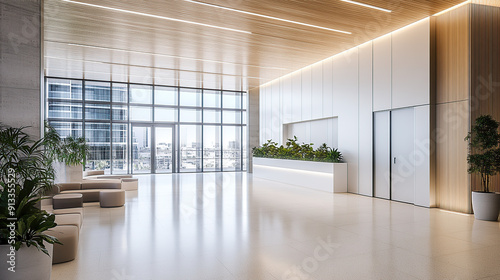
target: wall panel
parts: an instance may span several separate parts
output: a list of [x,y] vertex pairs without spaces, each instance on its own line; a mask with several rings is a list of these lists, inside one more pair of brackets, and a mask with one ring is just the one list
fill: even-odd
[[321,62],[311,67],[312,77],[312,85],[311,102],[312,100],[311,108],[312,112],[311,113],[311,118],[314,119],[323,118],[323,67]]
[[425,19],[404,29],[394,32],[392,36],[392,43],[391,47],[392,53],[392,109],[429,104],[430,98],[430,19]]
[[391,35],[389,34],[373,41],[373,111],[387,110],[391,108],[391,44]]
[[373,194],[373,125],[372,102],[372,43],[370,42],[359,47],[359,172],[358,177],[360,194],[372,196]]
[[323,88],[322,86],[323,92],[323,117],[330,117],[334,116],[333,113],[333,78],[332,59],[328,59],[323,62]]
[[[473,123],[476,118],[482,115],[490,115],[499,122],[500,120],[500,7],[480,5],[471,5],[471,97],[470,101],[471,107],[471,122]],[[500,192],[500,176],[497,175],[492,178],[490,190]],[[473,174],[471,178],[471,186],[473,190],[480,190],[480,176]]]
[[307,120],[312,118],[312,71],[311,67],[308,67],[302,70],[302,93],[301,91],[302,97],[302,102],[301,106],[302,110],[302,114],[301,119],[303,120]]
[[283,78],[281,82],[282,86],[282,90],[281,95],[282,95],[283,117],[283,121],[284,123],[288,123],[292,121],[292,84],[291,79],[288,75],[287,77]]
[[292,85],[292,116],[291,120],[294,122],[301,121],[302,119],[302,86],[301,71],[299,71],[291,75]]

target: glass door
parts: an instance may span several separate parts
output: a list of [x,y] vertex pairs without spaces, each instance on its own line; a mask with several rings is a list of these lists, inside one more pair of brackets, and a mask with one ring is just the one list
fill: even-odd
[[132,173],[136,174],[145,173],[152,173],[152,126],[133,126],[132,131]]
[[173,126],[156,126],[155,129],[155,133],[154,137],[155,147],[154,152],[155,150],[154,158],[155,166],[155,173],[172,173],[174,169],[174,160],[175,156],[174,149],[174,130]]

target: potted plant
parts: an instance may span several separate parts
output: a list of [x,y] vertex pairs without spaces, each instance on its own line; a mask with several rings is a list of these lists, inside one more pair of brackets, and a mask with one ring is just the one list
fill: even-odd
[[475,120],[475,122],[465,140],[469,141],[469,151],[467,160],[469,165],[468,172],[480,174],[481,182],[481,190],[472,192],[472,201],[474,214],[476,219],[480,220],[497,221],[500,209],[500,195],[490,191],[490,178],[500,170],[500,152],[499,147],[500,135],[498,132],[499,123],[488,115],[482,115]]
[[44,136],[49,158],[51,163],[55,170],[55,183],[68,182],[80,182],[83,177],[83,164],[89,151],[89,148],[84,137],[75,137],[69,136],[62,139],[56,130],[46,122],[45,125],[45,136]]
[[29,135],[23,132],[23,128],[13,128],[0,126],[0,244],[0,279],[50,279],[52,263],[52,244],[60,242],[55,238],[46,234],[46,230],[56,226],[54,215],[42,210],[37,206],[44,192],[52,188],[54,174],[44,149],[45,139],[35,141],[31,140]]

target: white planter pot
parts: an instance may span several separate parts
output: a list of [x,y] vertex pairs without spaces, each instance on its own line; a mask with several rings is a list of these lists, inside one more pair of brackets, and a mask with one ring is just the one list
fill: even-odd
[[53,165],[55,172],[55,183],[81,182],[83,178],[83,165],[68,166],[63,162],[54,162]]
[[499,216],[500,208],[500,194],[492,193],[476,192],[472,192],[472,200],[474,215],[476,219],[480,220],[493,221],[497,221]]
[[265,179],[312,189],[334,193],[340,193],[347,192],[347,163],[334,163],[294,160],[263,158],[253,157],[253,176]]
[[33,246],[27,247],[23,245],[19,250],[15,252],[15,272],[8,270],[11,265],[9,262],[12,257],[7,255],[11,253],[10,249],[10,245],[0,245],[0,279],[19,280],[50,280],[51,276],[52,264],[53,244],[44,244],[49,252],[50,257],[46,255]]

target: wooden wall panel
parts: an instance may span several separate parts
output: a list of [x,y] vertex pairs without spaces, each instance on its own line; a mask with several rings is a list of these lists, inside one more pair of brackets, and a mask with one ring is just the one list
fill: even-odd
[[471,211],[469,176],[467,172],[467,142],[463,140],[469,129],[469,122],[468,101],[461,101],[436,105],[436,128],[436,150],[437,154],[436,161],[436,189],[437,207],[450,210],[470,213]]
[[470,53],[469,48],[469,20],[470,4],[436,17],[435,23],[436,95],[436,121],[435,125],[436,159],[435,177],[436,187],[436,206],[444,209],[471,213],[470,190],[470,177],[467,172],[467,143],[463,140],[469,130],[470,115],[469,110],[469,98],[470,88],[469,79],[470,75],[469,68]]
[[[500,121],[500,7],[471,4],[471,103],[471,123],[480,115],[491,115],[498,121]],[[494,191],[500,191],[500,176],[496,175],[492,181],[492,186]],[[479,176],[472,174],[472,186],[473,190],[479,189],[480,185]]]
[[436,60],[436,68],[438,80],[436,101],[438,104],[447,102],[460,101],[468,99],[469,92],[469,18],[470,6],[467,5],[436,17]]

